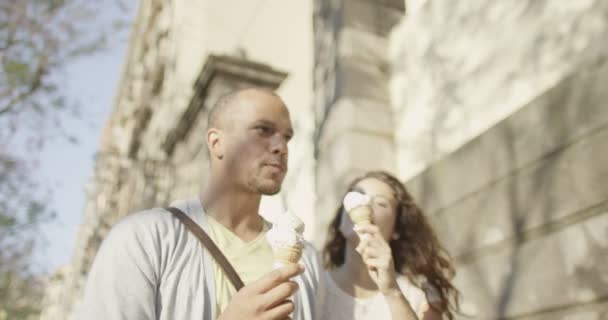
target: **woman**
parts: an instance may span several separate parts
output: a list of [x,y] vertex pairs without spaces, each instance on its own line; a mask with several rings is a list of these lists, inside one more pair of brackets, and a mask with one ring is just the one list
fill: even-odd
[[416,205],[404,186],[396,177],[384,172],[370,172],[350,183],[349,192],[359,192],[365,194],[370,201],[372,212],[372,224],[354,226],[343,205],[338,208],[336,216],[330,226],[329,240],[323,251],[326,269],[323,276],[323,292],[320,319],[372,319],[376,320],[401,319],[439,320],[445,316],[449,319],[453,319],[452,311],[458,302],[458,292],[450,281],[454,274],[454,269],[446,252],[440,245],[425,216]]

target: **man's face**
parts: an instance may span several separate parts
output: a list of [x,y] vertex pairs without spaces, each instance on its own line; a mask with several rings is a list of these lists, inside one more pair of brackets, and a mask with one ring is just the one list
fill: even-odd
[[234,108],[234,114],[229,115],[230,122],[224,132],[225,156],[226,170],[231,179],[246,190],[267,195],[272,195],[279,192],[287,170],[288,152],[288,143],[293,135],[293,131],[288,110],[280,99],[268,93],[252,92],[241,98],[240,105]]

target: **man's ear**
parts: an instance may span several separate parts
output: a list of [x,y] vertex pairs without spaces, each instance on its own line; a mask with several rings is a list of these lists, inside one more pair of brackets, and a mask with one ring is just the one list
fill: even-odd
[[224,156],[225,149],[224,151],[223,135],[221,131],[214,128],[212,128],[207,131],[207,143],[211,157],[214,157],[221,160]]

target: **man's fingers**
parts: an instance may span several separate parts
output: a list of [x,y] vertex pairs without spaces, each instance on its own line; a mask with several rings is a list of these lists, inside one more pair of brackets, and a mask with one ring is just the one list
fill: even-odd
[[272,271],[250,285],[245,287],[258,293],[265,293],[282,283],[304,272],[304,270],[302,266],[298,264],[290,264],[279,268]]
[[293,302],[289,300],[283,300],[281,303],[272,308],[267,310],[266,313],[267,314],[269,319],[291,319],[287,316],[295,310],[295,306]]
[[283,302],[294,294],[298,289],[298,284],[292,281],[286,281],[271,289],[265,293],[263,299],[267,309],[271,309],[275,307]]

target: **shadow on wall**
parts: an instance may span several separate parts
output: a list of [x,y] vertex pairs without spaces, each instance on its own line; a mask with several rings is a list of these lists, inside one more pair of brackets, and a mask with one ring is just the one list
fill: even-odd
[[[595,319],[605,319],[608,279],[601,274],[608,264],[607,242],[595,241],[588,228],[605,225],[608,203],[607,190],[600,179],[608,173],[608,145],[605,141],[608,135],[608,113],[603,111],[606,99],[594,73],[598,65],[594,65],[579,76],[568,78],[544,95],[458,150],[437,162],[413,181],[423,208],[434,208],[428,212],[437,230],[449,230],[439,236],[449,248],[465,278],[461,278],[464,300],[475,303],[479,319],[560,319],[577,314],[583,308],[585,312],[595,312]],[[589,256],[577,257],[571,254],[581,246]],[[489,237],[491,228],[498,228],[502,237]],[[604,75],[607,68],[604,60],[598,64]],[[459,216],[467,219],[457,225]],[[463,189],[453,190],[460,183]],[[479,163],[471,166],[467,161]]]
[[[589,247],[588,248],[589,255],[584,264],[581,264],[576,267],[574,273],[575,282],[581,287],[589,289],[593,293],[592,297],[599,297],[589,302],[593,304],[602,302],[602,300],[608,300],[606,296],[606,289],[608,286],[608,276],[606,273],[602,274],[597,272],[594,266],[604,265],[604,266],[608,265],[608,245],[603,245],[590,234],[589,229],[583,229],[586,243]],[[608,306],[599,306],[596,314],[598,319],[603,320],[608,319]],[[604,239],[608,239],[608,227],[604,229]],[[605,217],[608,213],[604,213]]]

